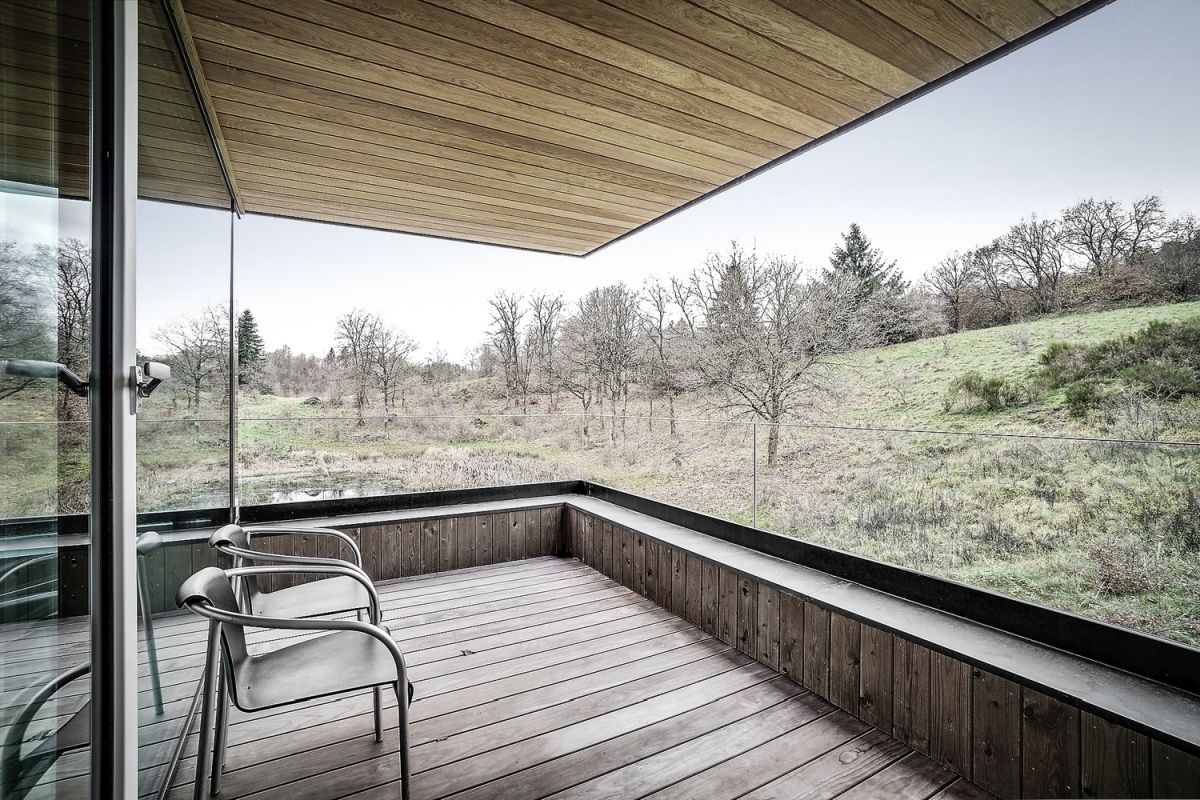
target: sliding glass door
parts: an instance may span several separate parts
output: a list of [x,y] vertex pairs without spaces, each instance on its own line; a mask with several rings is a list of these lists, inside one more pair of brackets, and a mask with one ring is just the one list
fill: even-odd
[[91,23],[88,3],[0,2],[0,380],[0,796],[6,800],[28,796],[85,797],[89,792],[89,718],[92,679],[91,630],[88,614],[89,409],[86,382],[89,373],[92,312],[92,256],[89,172]]

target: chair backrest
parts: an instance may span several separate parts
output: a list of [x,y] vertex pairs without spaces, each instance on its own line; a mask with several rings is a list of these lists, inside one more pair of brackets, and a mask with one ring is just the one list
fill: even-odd
[[[250,549],[249,543],[250,537],[242,526],[230,523],[223,526],[218,529],[210,536],[209,543],[211,547],[223,552],[225,546],[230,545],[243,549]],[[248,608],[254,597],[261,593],[257,576],[250,575],[238,578],[246,592],[241,596],[247,601]],[[233,560],[233,567],[245,566],[244,559],[234,555]]]
[[[230,579],[222,569],[215,567],[205,567],[188,578],[180,585],[176,597],[177,606],[181,608],[188,607],[197,603],[205,603],[215,609],[232,613],[241,613]],[[223,646],[227,657],[235,670],[248,659],[244,630],[240,624],[220,623]]]
[[245,549],[249,547],[249,536],[241,525],[231,523],[218,528],[210,537],[209,542],[210,546],[218,549],[227,544]]
[[136,553],[140,556],[145,556],[150,554],[156,550],[161,546],[162,542],[161,536],[157,532],[151,531],[147,531],[137,536],[136,543]]

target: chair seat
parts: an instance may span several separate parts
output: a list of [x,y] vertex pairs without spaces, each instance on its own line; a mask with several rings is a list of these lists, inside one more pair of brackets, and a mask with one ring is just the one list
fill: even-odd
[[256,616],[292,618],[304,618],[369,608],[370,600],[365,587],[352,577],[342,575],[265,593],[256,593],[251,599],[251,605]]
[[235,672],[235,697],[237,706],[244,711],[255,711],[340,693],[363,689],[383,684],[395,684],[397,677],[395,661],[386,646],[375,637],[355,631],[336,631],[250,657]]

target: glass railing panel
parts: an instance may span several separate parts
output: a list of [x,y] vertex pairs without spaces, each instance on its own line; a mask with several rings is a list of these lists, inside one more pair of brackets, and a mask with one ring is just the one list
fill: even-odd
[[1028,436],[834,429],[783,425],[780,429],[780,449],[776,465],[759,464],[759,526],[817,543],[1194,645],[1200,644],[1200,508],[1200,448],[1187,444]]

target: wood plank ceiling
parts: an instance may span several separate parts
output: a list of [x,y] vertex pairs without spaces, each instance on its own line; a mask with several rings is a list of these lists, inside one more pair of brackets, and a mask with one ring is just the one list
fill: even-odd
[[[0,33],[0,132],[3,154],[2,179],[50,187],[64,197],[87,198],[90,91],[88,4],[81,2],[34,0],[6,0]],[[139,0],[139,194],[146,198],[229,208],[230,198],[201,115],[166,27],[166,18],[159,0]]]
[[[153,21],[168,6],[176,19],[243,210],[582,255],[902,98],[1012,42],[1105,3],[1100,0],[484,0],[142,0],[143,17]],[[144,195],[216,205],[226,203],[210,145],[162,24],[143,25],[142,131]],[[21,81],[37,81],[36,56],[66,58],[50,32],[30,31]],[[86,114],[61,128],[69,164],[85,156]],[[70,76],[85,111],[85,73]]]

